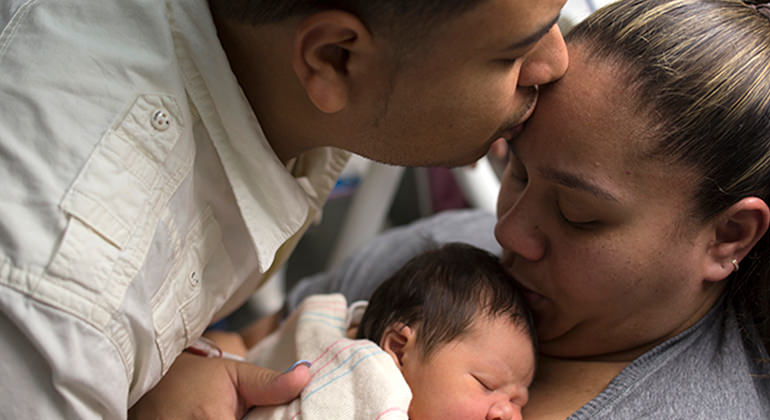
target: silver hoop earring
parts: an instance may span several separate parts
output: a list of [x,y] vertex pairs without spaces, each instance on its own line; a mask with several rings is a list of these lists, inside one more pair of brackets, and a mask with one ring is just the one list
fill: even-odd
[[736,259],[732,259],[731,263],[733,266],[733,271],[736,272],[739,270],[739,264],[737,260]]

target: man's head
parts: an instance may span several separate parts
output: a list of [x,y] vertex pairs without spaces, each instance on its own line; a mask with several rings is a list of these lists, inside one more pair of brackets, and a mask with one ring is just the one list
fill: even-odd
[[407,165],[453,165],[469,163],[483,155],[494,140],[511,135],[534,107],[536,85],[547,83],[561,76],[566,68],[566,49],[555,21],[565,0],[488,0],[471,2],[443,1],[324,2],[292,2],[266,6],[262,2],[210,0],[221,38],[234,70],[274,149],[284,161],[314,147],[333,145],[382,162]]
[[323,11],[334,10],[344,11],[358,17],[372,32],[384,34],[400,41],[415,40],[424,35],[437,23],[472,9],[487,0],[385,0],[381,1],[359,0],[334,0],[330,1],[314,0],[289,0],[277,2],[270,0],[210,0],[211,7],[215,12],[232,19],[251,25],[261,25],[280,22],[293,17],[306,17]]

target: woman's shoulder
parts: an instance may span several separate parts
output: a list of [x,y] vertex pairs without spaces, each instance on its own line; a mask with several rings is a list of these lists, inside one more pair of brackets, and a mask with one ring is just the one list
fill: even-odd
[[762,369],[763,364],[746,345],[743,335],[731,311],[719,305],[701,321],[686,331],[654,348],[634,361],[612,380],[607,388],[569,419],[599,419],[666,418],[707,419],[722,418],[759,419],[770,419],[770,379]]

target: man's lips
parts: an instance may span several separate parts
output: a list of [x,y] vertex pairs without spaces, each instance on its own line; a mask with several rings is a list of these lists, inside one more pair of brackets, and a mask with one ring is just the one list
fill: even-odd
[[503,131],[498,137],[499,140],[501,138],[507,142],[509,142],[519,136],[524,129],[526,121],[529,119],[534,111],[537,100],[537,96],[531,101],[531,102],[527,110],[523,113],[519,119],[519,123],[515,125],[510,128]]
[[524,128],[525,124],[521,123],[521,124],[517,125],[502,132],[496,137],[496,141],[500,140],[504,141],[508,144],[521,134]]
[[529,105],[528,109],[522,114],[519,125],[521,125],[531,117],[535,109],[536,103],[537,105],[538,97],[536,93]]

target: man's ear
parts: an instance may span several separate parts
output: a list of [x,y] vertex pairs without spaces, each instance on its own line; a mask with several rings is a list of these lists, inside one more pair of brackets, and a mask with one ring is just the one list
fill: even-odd
[[380,347],[392,357],[399,369],[403,368],[404,355],[416,348],[416,334],[414,329],[402,323],[396,323],[387,327],[380,340]]
[[747,197],[737,202],[724,211],[715,221],[715,239],[709,247],[709,256],[707,263],[705,279],[711,281],[719,281],[727,277],[736,268],[732,262],[734,259],[738,264],[743,259],[766,232],[770,223],[770,210],[767,205],[762,199],[755,197]]
[[351,85],[349,77],[351,68],[359,58],[368,56],[374,47],[371,33],[357,17],[344,11],[334,10],[316,13],[303,20],[298,26],[294,37],[293,67],[311,102],[323,113],[335,113],[347,106]]

